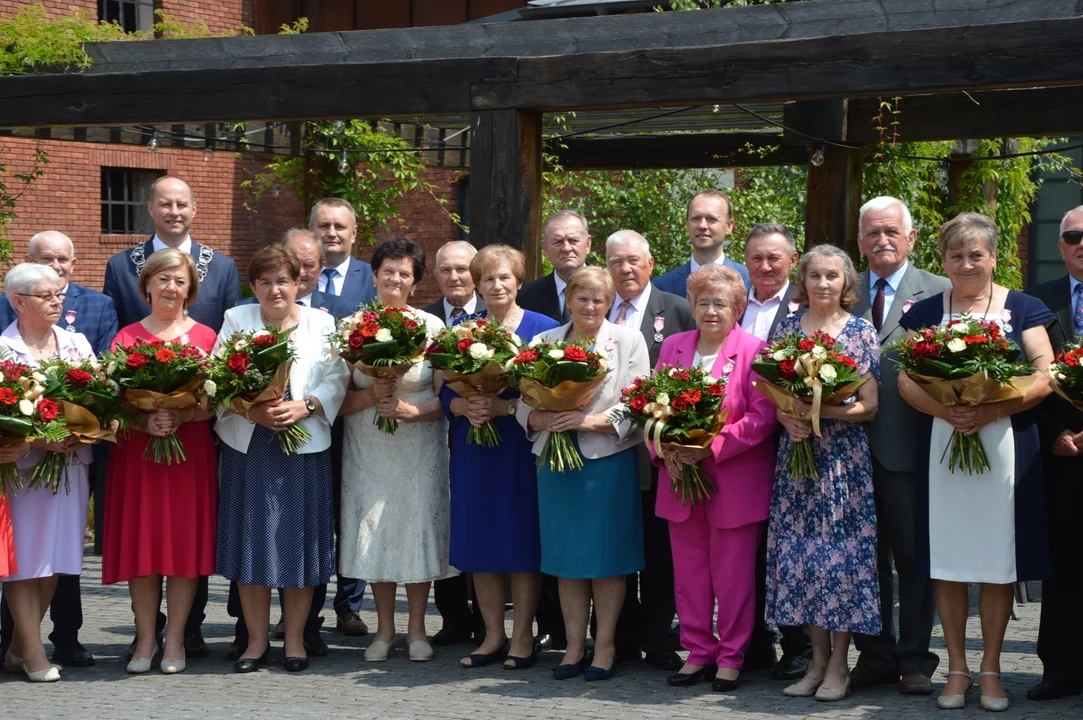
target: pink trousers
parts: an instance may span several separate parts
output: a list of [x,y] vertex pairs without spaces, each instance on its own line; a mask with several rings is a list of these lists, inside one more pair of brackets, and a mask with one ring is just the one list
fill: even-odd
[[[745,651],[752,635],[755,619],[755,577],[756,555],[764,523],[760,522],[731,529],[711,528],[702,505],[693,508],[687,521],[669,523],[675,578],[676,608],[680,623],[681,645],[690,652],[686,662],[698,665],[715,664],[719,667],[741,669]],[[718,605],[717,638],[713,631],[715,601]]]

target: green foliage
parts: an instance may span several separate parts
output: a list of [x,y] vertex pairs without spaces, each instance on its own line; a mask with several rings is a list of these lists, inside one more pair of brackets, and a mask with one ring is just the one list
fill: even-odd
[[[30,169],[24,173],[12,173],[4,166],[0,164],[0,265],[10,261],[12,254],[12,247],[8,231],[8,227],[16,216],[15,207],[16,203],[28,190],[30,185],[44,174],[44,166],[50,162],[47,153],[39,147],[35,149],[34,160]],[[8,184],[4,178],[9,175],[18,183],[18,190],[9,189]]]
[[117,23],[98,22],[87,10],[75,9],[71,15],[50,18],[42,5],[27,5],[8,18],[0,18],[0,74],[19,74],[47,67],[65,70],[88,67],[92,62],[83,49],[84,43],[131,39]]

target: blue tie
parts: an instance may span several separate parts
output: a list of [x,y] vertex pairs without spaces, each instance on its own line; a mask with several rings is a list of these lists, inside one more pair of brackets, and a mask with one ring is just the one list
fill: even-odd
[[1083,283],[1077,283],[1073,291],[1074,319],[1074,325],[1075,337],[1079,338],[1083,337]]
[[326,279],[326,286],[324,292],[329,295],[334,296],[338,296],[338,293],[335,288],[334,281],[338,271],[334,268],[324,268],[322,274]]

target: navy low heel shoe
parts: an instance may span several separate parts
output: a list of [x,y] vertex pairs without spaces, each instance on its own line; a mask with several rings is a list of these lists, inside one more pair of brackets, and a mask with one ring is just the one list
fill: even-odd
[[615,660],[612,665],[607,669],[595,666],[589,666],[584,673],[584,680],[590,682],[608,680],[615,676],[616,665]]
[[575,677],[581,673],[588,665],[588,659],[586,655],[577,663],[569,664],[561,664],[552,670],[554,679],[561,680],[570,679]]

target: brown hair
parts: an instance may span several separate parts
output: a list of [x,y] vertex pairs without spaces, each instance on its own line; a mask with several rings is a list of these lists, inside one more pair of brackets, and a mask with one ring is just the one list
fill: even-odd
[[190,307],[197,299],[200,287],[200,283],[195,264],[190,254],[173,248],[167,248],[153,253],[146,261],[140,273],[138,280],[138,288],[141,295],[149,300],[147,285],[151,277],[161,272],[183,266],[188,276],[190,284],[188,293],[184,302],[184,308]]
[[840,261],[844,277],[844,284],[840,299],[840,305],[843,309],[848,310],[858,304],[859,300],[857,293],[857,272],[849,255],[839,248],[828,244],[822,244],[814,247],[804,253],[800,260],[797,272],[797,293],[796,300],[802,305],[809,306],[809,298],[806,285],[809,265],[812,259],[816,257],[827,257]]
[[963,212],[942,225],[939,231],[938,244],[938,249],[942,257],[950,250],[955,249],[976,238],[980,238],[985,242],[986,248],[992,256],[996,257],[998,228],[995,222],[985,215],[975,212]]
[[688,277],[686,285],[689,304],[694,307],[696,300],[699,296],[713,287],[722,289],[728,292],[731,302],[736,310],[737,320],[743,315],[748,299],[748,291],[740,274],[731,268],[712,263],[699,268]]
[[686,207],[686,221],[690,214],[690,207],[693,201],[700,197],[709,197],[723,200],[725,204],[727,215],[732,219],[732,204],[727,194],[720,190],[714,189],[710,189],[697,192],[689,201]]
[[341,198],[331,197],[319,200],[312,208],[310,212],[308,224],[311,227],[314,218],[318,210],[323,207],[334,208],[343,208],[348,210],[354,229],[357,225],[357,218],[356,211],[351,203]]
[[300,265],[295,255],[283,245],[271,245],[256,252],[251,261],[249,268],[249,282],[255,284],[258,279],[266,273],[284,270],[292,281],[298,281],[300,277]]
[[524,254],[518,250],[510,246],[502,244],[491,244],[479,249],[470,262],[470,272],[475,286],[479,286],[483,275],[488,268],[500,262],[505,262],[521,286],[525,282],[526,272],[526,262]]
[[564,294],[566,301],[576,292],[583,290],[601,290],[608,298],[608,303],[611,305],[616,295],[616,290],[614,282],[611,276],[606,270],[596,267],[584,266],[575,272],[567,283]]

